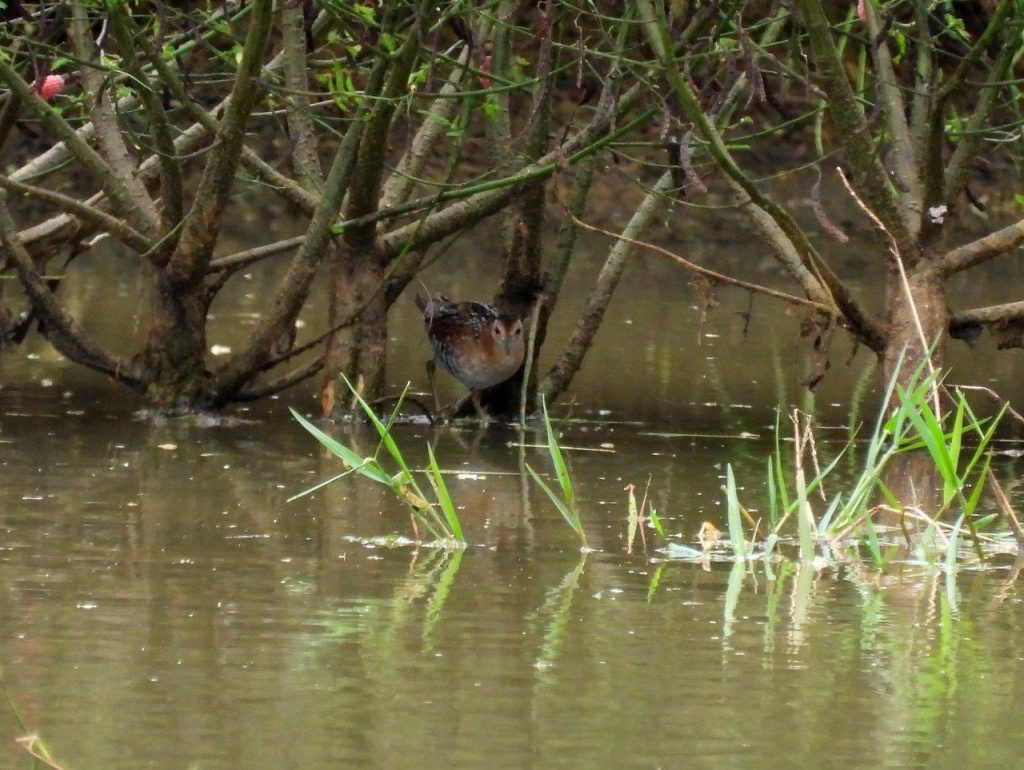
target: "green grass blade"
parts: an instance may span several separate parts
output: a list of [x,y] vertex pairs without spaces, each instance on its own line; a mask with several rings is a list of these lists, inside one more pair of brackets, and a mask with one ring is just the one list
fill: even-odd
[[958,401],[957,408],[954,417],[953,425],[949,434],[949,452],[952,462],[954,468],[959,468],[959,464],[964,429],[965,404],[962,396]]
[[585,545],[586,541],[580,518],[571,510],[566,505],[533,468],[528,464],[526,464],[526,469],[534,480],[546,494],[559,512],[572,529],[581,539]]
[[439,504],[447,524],[447,528],[452,538],[459,542],[464,543],[465,541],[459,518],[449,493],[432,449],[428,442],[429,478],[434,489]]
[[370,458],[363,458],[351,449],[325,433],[310,422],[294,409],[289,407],[291,413],[303,428],[315,438],[333,454],[341,459],[345,465],[370,479],[387,485],[391,485],[391,478]]
[[788,493],[784,476],[780,432],[780,416],[778,411],[776,412],[775,433],[775,460],[774,464],[776,491],[778,492],[781,510],[785,511],[790,509],[790,502],[788,498]]
[[730,539],[735,557],[739,560],[745,559],[747,555],[747,546],[742,526],[740,507],[734,476],[731,464],[727,464],[726,473],[727,520]]
[[865,518],[864,526],[865,532],[865,542],[877,568],[883,566],[883,559],[877,534],[872,517]]
[[[942,429],[935,420],[929,407],[919,408],[920,402],[915,403],[913,395],[906,392],[902,388],[898,388],[900,399],[907,407],[907,416],[913,425],[918,437],[922,440],[944,482],[944,505],[952,499],[952,490],[956,485],[956,472],[952,465]],[[928,421],[927,417],[933,418]]]
[[[969,496],[965,502],[963,513],[968,517],[972,517],[978,503],[982,492],[986,484],[988,471],[991,461],[992,456],[989,452],[985,457],[982,467],[975,479],[974,485]],[[976,522],[974,529],[979,528]]]
[[408,383],[403,391],[390,418],[387,426],[379,419],[373,409],[343,374],[342,378],[364,412],[379,434],[382,443],[399,468],[411,478],[412,474],[402,454],[390,432],[390,428],[408,389]]
[[799,540],[799,552],[801,560],[805,562],[813,560],[814,554],[814,537],[813,532],[815,528],[813,520],[813,516],[808,497],[801,467],[798,462],[796,470],[797,512],[797,525]]
[[833,498],[827,509],[819,521],[817,529],[820,535],[824,535],[828,533],[831,522],[835,514],[840,508],[841,495],[837,494]]
[[285,502],[288,503],[314,493],[324,487],[359,470],[355,468],[350,468],[343,472],[318,483],[313,486],[287,498]]
[[550,419],[546,405],[546,399],[542,396],[541,400],[543,417],[546,430],[548,449],[557,478],[562,489],[564,499],[569,508],[575,510],[576,503],[572,484],[563,455]]

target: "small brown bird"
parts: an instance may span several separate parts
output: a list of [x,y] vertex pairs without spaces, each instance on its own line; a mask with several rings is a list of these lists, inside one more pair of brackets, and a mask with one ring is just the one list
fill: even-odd
[[480,402],[480,391],[510,379],[522,365],[525,351],[523,324],[521,320],[501,312],[492,305],[476,302],[454,302],[441,295],[426,298],[416,295],[415,302],[423,315],[425,326],[433,351],[433,359],[427,362],[427,370],[436,410],[440,412],[434,381],[434,372],[438,364],[470,389],[470,396],[481,420],[486,421],[487,416]]

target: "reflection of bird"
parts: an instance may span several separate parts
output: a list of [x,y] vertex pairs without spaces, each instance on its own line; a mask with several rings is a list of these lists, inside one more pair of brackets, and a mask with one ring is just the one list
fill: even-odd
[[480,401],[480,391],[510,379],[522,365],[525,348],[522,321],[512,316],[502,313],[492,305],[476,302],[456,303],[441,295],[425,298],[417,295],[415,301],[422,314],[435,357],[426,364],[436,410],[440,411],[434,384],[434,371],[438,364],[470,389],[470,395],[481,419],[487,419]]

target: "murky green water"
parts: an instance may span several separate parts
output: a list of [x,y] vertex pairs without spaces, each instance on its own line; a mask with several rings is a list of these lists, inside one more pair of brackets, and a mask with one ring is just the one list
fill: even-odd
[[[0,659],[8,697],[67,768],[560,767],[1015,767],[1024,753],[1017,708],[1024,691],[1024,609],[1011,555],[961,571],[954,583],[932,566],[900,562],[882,577],[861,563],[806,569],[667,559],[656,536],[626,552],[626,484],[646,485],[674,540],[691,543],[702,520],[724,527],[722,486],[725,463],[734,465],[747,503],[758,508],[776,401],[801,403],[837,432],[862,416],[849,406],[867,356],[846,367],[840,353],[822,390],[811,400],[797,386],[807,367],[793,317],[757,304],[748,337],[743,332],[746,299],[728,296],[702,331],[683,277],[652,264],[659,281],[635,272],[615,306],[575,390],[576,400],[565,434],[593,552],[583,556],[571,531],[522,470],[523,461],[546,468],[536,433],[402,427],[397,436],[419,462],[430,440],[448,477],[471,546],[459,554],[387,544],[374,538],[411,532],[407,516],[378,488],[350,477],[294,503],[285,499],[339,470],[287,416],[286,405],[311,410],[309,392],[297,392],[239,413],[230,425],[141,420],[121,391],[63,365],[42,347],[4,361],[0,394]],[[410,377],[420,384],[427,348],[409,307],[396,308],[395,382]],[[32,766],[15,739],[24,733],[2,704],[0,767]],[[985,364],[986,383],[1014,396],[1020,359],[1014,352]],[[218,319],[224,345],[248,318],[243,310]],[[1008,461],[998,467],[1019,505],[1019,468]],[[470,263],[449,293],[463,296],[479,277]],[[82,287],[81,303],[93,313],[100,287]],[[342,431],[346,439],[373,451],[370,435]]]

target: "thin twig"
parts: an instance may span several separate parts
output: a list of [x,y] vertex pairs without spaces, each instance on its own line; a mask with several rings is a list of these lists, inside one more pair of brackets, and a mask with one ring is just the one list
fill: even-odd
[[987,470],[988,478],[996,497],[997,503],[1003,515],[1006,519],[1014,535],[1018,548],[1018,552],[1024,553],[1024,531],[1016,514],[990,466]]
[[984,393],[990,396],[996,402],[1004,405],[1008,413],[1019,422],[1024,423],[1024,417],[1018,412],[1010,406],[1009,402],[1004,399],[995,391],[985,386],[973,385],[950,385],[947,387],[957,388],[961,390],[976,390]]
[[637,246],[665,257],[681,265],[685,268],[721,283],[763,294],[794,304],[808,306],[826,313],[834,313],[833,308],[823,303],[811,300],[738,279],[698,265],[668,250],[648,242],[628,237],[590,224],[580,219],[567,209],[565,209],[566,215],[581,228]]

